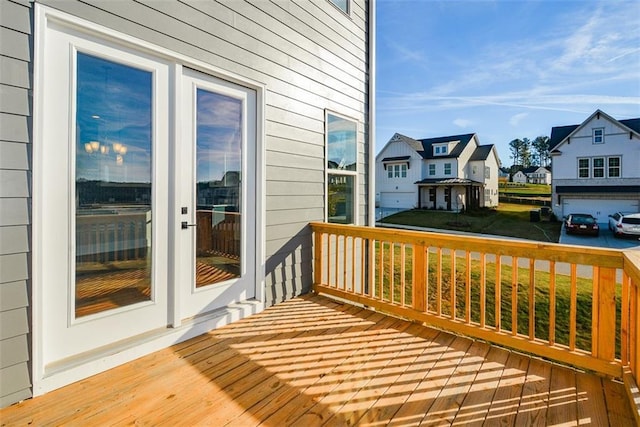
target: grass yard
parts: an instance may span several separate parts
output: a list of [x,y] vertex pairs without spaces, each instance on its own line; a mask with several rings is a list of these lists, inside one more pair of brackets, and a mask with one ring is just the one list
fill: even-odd
[[[512,299],[514,288],[517,293],[517,332],[529,336],[529,320],[531,316],[529,305],[531,272],[529,268],[517,267],[517,288],[512,287],[513,267],[503,259],[498,279],[496,264],[490,261],[485,262],[484,283],[481,276],[481,262],[477,259],[471,259],[470,301],[470,320],[477,323],[481,322],[481,296],[484,295],[485,305],[484,317],[486,326],[494,328],[499,314],[501,330],[513,331],[512,314]],[[438,277],[437,272],[441,270],[440,285],[440,310],[443,315],[450,316],[452,308],[451,301],[452,286],[455,286],[456,317],[464,320],[466,311],[466,267],[464,257],[456,256],[455,275],[452,275],[451,254],[449,250],[442,250],[440,255],[431,249],[428,259],[428,278],[427,291],[428,311],[437,312],[438,296]],[[576,347],[586,351],[591,351],[592,295],[592,283],[590,279],[577,278],[576,330]],[[549,284],[549,273],[544,271],[534,271],[534,310],[535,338],[549,341],[550,333],[550,312],[551,302]],[[555,306],[556,320],[553,332],[555,340],[558,344],[569,345],[570,277],[556,273]],[[399,247],[394,246],[393,295],[391,295],[390,255],[391,247],[387,243],[384,248],[384,278],[382,286],[384,300],[400,303],[401,295],[401,275]],[[405,293],[404,297],[407,302],[412,301],[412,286],[411,249],[407,248],[404,271]],[[618,317],[616,336],[616,354],[619,358],[620,346],[620,326]],[[620,295],[617,295],[616,301],[618,313],[620,309]],[[496,292],[496,283],[500,283],[499,292]],[[496,297],[499,297],[499,309],[496,305]],[[379,287],[374,293],[380,294]]]
[[484,209],[473,212],[467,212],[458,214],[444,211],[416,209],[402,212],[383,218],[381,222],[386,223],[406,225],[447,230],[452,230],[519,238],[545,242],[558,243],[560,235],[561,227],[561,222],[552,222],[544,220],[540,222],[530,222],[530,210],[539,208],[539,206],[505,203],[501,203],[497,209]]
[[534,196],[549,197],[551,194],[551,186],[543,184],[522,184],[504,183],[499,184],[499,195],[516,196]]

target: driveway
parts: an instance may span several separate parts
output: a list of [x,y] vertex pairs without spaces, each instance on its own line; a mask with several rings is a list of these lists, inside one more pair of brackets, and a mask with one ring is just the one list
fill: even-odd
[[616,249],[640,249],[640,238],[634,237],[616,238],[608,228],[608,224],[599,224],[600,228],[600,232],[598,237],[578,235],[567,235],[563,224],[559,242],[559,243],[572,245],[598,247]]

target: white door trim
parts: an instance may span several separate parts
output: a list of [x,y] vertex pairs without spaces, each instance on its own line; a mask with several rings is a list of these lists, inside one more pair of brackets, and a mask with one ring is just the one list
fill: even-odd
[[[32,232],[32,372],[33,394],[38,395],[134,359],[262,310],[264,306],[265,264],[265,129],[265,85],[169,50],[36,3],[34,7],[34,72],[33,95],[34,101],[33,124],[33,147]],[[44,282],[48,276],[45,266],[46,254],[43,239],[44,219],[47,215],[46,208],[42,203],[45,176],[44,167],[50,159],[45,158],[42,145],[45,133],[43,87],[47,72],[44,67],[48,30],[51,25],[77,35],[110,43],[117,43],[145,54],[149,54],[173,64],[173,73],[183,65],[255,90],[257,95],[256,130],[256,205],[255,262],[256,272],[255,297],[251,300],[228,306],[197,319],[179,325],[175,320],[178,298],[173,298],[174,307],[168,307],[169,323],[174,319],[174,327],[151,331],[124,341],[93,351],[81,360],[63,361],[45,371],[44,348],[47,338],[44,334]],[[176,113],[168,138],[176,138]],[[170,105],[175,105],[177,93],[173,87],[169,97]],[[167,272],[169,281],[172,272]],[[164,196],[171,198],[172,194]]]

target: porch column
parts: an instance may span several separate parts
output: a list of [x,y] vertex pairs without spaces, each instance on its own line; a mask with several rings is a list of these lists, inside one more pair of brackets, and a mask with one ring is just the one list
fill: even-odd
[[418,187],[418,209],[420,209],[422,208],[421,197],[422,188],[419,184]]
[[453,188],[452,186],[448,186],[448,190],[449,196],[447,204],[447,210],[450,211],[452,210],[452,196],[453,198],[452,189]]

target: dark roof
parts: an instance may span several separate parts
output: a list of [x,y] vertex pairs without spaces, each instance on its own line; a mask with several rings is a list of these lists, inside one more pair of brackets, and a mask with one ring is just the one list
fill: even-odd
[[[552,150],[576,129],[581,125],[569,125],[567,126],[562,126],[552,127],[549,145],[550,150]],[[638,133],[640,133],[640,118],[634,118],[632,119],[618,120],[618,122]]]
[[533,173],[537,171],[538,169],[542,168],[547,170],[548,172],[549,170],[549,168],[542,166],[532,166],[528,167],[521,170],[526,174]]
[[640,118],[635,118],[633,119],[620,120],[618,121],[636,132],[640,133]]
[[401,156],[397,157],[387,157],[382,159],[381,161],[384,162],[404,161],[410,160],[411,156]]
[[484,145],[478,146],[472,154],[469,160],[472,161],[486,160],[491,152],[494,146],[493,144],[487,144],[489,145]]
[[562,126],[552,127],[551,134],[549,142],[549,147],[551,151],[554,148],[576,129],[581,125],[570,125],[568,126]]
[[420,181],[415,182],[415,184],[445,185],[482,185],[482,183],[468,179],[460,178],[448,178],[444,179],[424,179]]
[[556,186],[556,193],[560,194],[575,193],[618,193],[616,194],[625,193],[640,193],[640,185],[617,185],[589,186],[586,185],[582,186]]
[[[476,134],[467,134],[423,139],[419,140],[422,146],[422,151],[420,153],[424,159],[447,158],[458,158],[466,146],[474,136]],[[445,155],[434,156],[433,151],[433,145],[443,143],[452,142],[459,141],[454,148]]]

